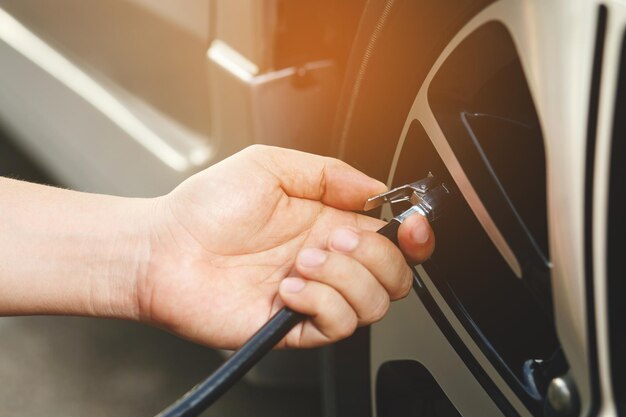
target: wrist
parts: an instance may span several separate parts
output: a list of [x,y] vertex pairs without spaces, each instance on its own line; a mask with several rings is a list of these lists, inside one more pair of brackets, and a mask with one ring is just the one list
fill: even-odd
[[137,317],[136,284],[149,259],[149,223],[152,200],[134,199],[82,193],[0,178],[0,198],[3,203],[0,208],[3,220],[0,225],[0,315],[50,314],[79,315],[126,318],[132,319]]
[[94,273],[90,275],[89,283],[91,296],[90,315],[101,317],[107,317],[137,320],[141,319],[141,313],[138,289],[141,282],[145,281],[152,258],[151,233],[154,209],[156,199],[134,199],[113,197],[117,200],[107,208],[106,220],[101,223],[101,239],[103,246],[94,257]]

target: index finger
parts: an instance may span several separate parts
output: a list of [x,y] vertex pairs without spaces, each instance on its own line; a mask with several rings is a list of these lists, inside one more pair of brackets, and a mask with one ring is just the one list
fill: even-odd
[[274,176],[282,189],[288,196],[319,201],[325,204],[343,210],[362,210],[365,202],[369,197],[386,191],[387,187],[381,182],[368,176],[340,160],[289,149],[259,145],[254,145],[246,150],[254,161],[261,165]]

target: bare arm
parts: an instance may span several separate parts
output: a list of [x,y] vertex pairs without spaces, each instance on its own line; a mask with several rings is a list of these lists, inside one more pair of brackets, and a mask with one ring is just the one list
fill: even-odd
[[146,238],[150,231],[146,215],[155,201],[147,199],[130,199],[111,196],[83,193],[8,179],[0,177],[0,315],[50,314],[64,314],[130,318],[137,318],[135,280],[145,270],[150,256]]
[[245,150],[189,178],[169,194],[155,199],[135,199],[83,193],[0,178],[0,315],[65,314],[132,319],[164,327],[189,339],[216,347],[234,348],[241,344],[284,304],[311,317],[292,330],[283,341],[282,346],[309,347],[331,342],[350,335],[357,326],[369,324],[384,317],[390,301],[407,296],[413,278],[403,256],[418,262],[427,258],[434,248],[434,237],[426,220],[416,215],[405,222],[398,231],[403,253],[376,232],[383,222],[351,212],[360,208],[367,197],[385,190],[385,186],[337,160],[284,149],[256,146]]

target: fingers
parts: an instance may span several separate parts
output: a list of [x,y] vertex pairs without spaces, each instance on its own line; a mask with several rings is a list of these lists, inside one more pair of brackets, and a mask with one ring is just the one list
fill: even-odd
[[367,198],[385,191],[386,187],[383,183],[371,178],[340,160],[287,149],[260,145],[255,145],[245,149],[242,154],[258,163],[275,177],[281,187],[289,196],[320,201],[327,205],[344,210],[361,210]]
[[361,230],[349,228],[341,228],[331,233],[328,244],[329,249],[334,252],[343,254],[365,267],[377,280],[385,290],[392,301],[405,297],[411,289],[412,283],[412,273],[399,249],[385,237],[375,232]]
[[303,323],[300,340],[287,343],[301,347],[310,347],[339,340],[350,336],[357,327],[358,319],[355,312],[341,294],[332,287],[315,281],[298,278],[286,278],[280,283],[279,294],[285,305],[293,310],[309,316],[310,322],[314,325],[314,329],[310,329],[309,323]]
[[[310,317],[301,329],[297,346],[312,346],[338,340],[351,334],[358,325],[366,325],[380,320],[387,312],[390,301],[405,297],[411,290],[413,282],[413,274],[406,261],[424,261],[433,251],[434,237],[426,219],[420,216],[413,216],[405,221],[399,231],[399,244],[406,250],[404,254],[385,237],[375,232],[352,228],[341,228],[331,232],[325,249],[307,248],[300,252],[296,260],[295,268],[303,278],[287,278],[281,283],[280,297],[287,306]],[[293,337],[289,344],[294,344]]]
[[296,264],[298,271],[309,280],[314,280],[334,288],[348,303],[356,314],[360,325],[368,324],[380,320],[387,311],[390,300],[389,294],[372,273],[364,266],[355,259],[345,255],[313,248],[309,248],[300,252]]

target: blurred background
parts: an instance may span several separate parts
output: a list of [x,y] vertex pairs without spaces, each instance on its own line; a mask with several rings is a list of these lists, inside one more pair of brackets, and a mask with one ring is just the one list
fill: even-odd
[[146,197],[167,192],[187,176],[252,143],[266,143],[328,154],[331,130],[340,82],[364,0],[300,2],[277,0],[147,0],[80,1],[0,0],[0,57],[3,77],[0,83],[0,120],[6,131],[58,181],[78,189]]

